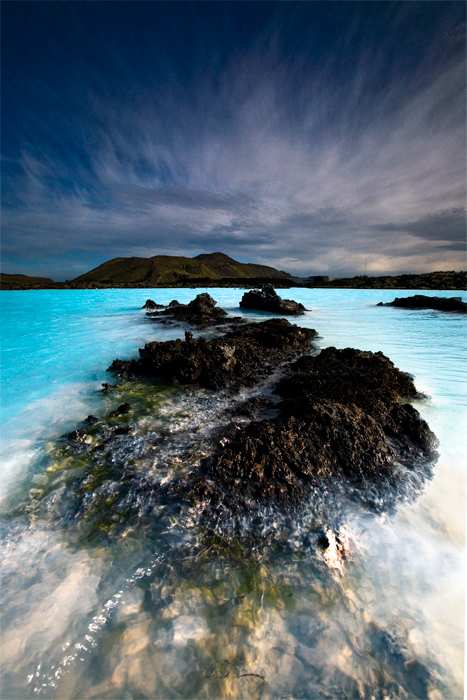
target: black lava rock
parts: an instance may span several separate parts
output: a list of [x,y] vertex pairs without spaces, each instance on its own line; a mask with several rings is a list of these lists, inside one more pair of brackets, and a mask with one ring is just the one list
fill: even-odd
[[315,357],[302,357],[292,365],[293,375],[279,382],[275,391],[282,397],[279,416],[254,422],[237,431],[234,437],[223,445],[221,440],[215,455],[204,464],[204,472],[189,485],[187,496],[192,504],[203,502],[217,509],[222,502],[241,509],[249,509],[249,504],[264,502],[300,502],[312,486],[325,482],[358,484],[377,483],[390,477],[401,463],[409,467],[435,459],[436,438],[412,405],[399,403],[401,397],[414,397],[418,395],[411,378],[396,368],[383,354],[347,349],[328,348]]
[[117,372],[119,377],[140,376],[154,376],[176,384],[194,384],[213,389],[225,388],[234,385],[239,386],[251,384],[254,380],[255,372],[262,371],[268,373],[280,363],[295,356],[309,351],[311,342],[317,335],[315,330],[296,327],[284,319],[272,319],[262,323],[254,324],[246,324],[214,340],[194,339],[191,333],[187,333],[184,342],[180,339],[169,341],[148,343],[140,352],[141,359],[128,361],[115,360],[108,369]]
[[121,404],[118,408],[113,411],[109,413],[108,417],[113,418],[111,417],[116,417],[123,414],[127,414],[131,410],[131,406],[128,402]]
[[449,298],[439,297],[432,297],[424,295],[414,295],[414,296],[403,298],[397,298],[393,301],[386,304],[380,302],[377,306],[391,306],[414,309],[417,308],[427,308],[442,311],[446,311],[467,313],[467,303],[463,302],[461,297],[453,297]]
[[113,385],[106,383],[102,383],[102,387],[103,387],[102,391],[105,393],[110,393],[117,388],[117,385]]
[[143,306],[142,309],[160,309],[164,308],[164,306],[160,304],[158,304],[152,300],[148,299]]
[[255,310],[268,311],[284,315],[300,315],[305,313],[306,309],[302,304],[291,300],[285,300],[278,296],[272,285],[267,285],[260,290],[255,289],[245,293],[240,302],[240,307],[246,309]]
[[207,293],[201,293],[187,305],[181,304],[175,300],[171,301],[169,305],[165,310],[146,314],[156,321],[164,323],[169,319],[173,321],[187,323],[198,328],[204,328],[221,325],[242,323],[244,321],[239,317],[229,317],[226,311],[220,308],[216,307],[217,302]]

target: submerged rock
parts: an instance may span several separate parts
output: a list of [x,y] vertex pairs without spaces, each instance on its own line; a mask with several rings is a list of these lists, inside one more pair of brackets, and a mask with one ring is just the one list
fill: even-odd
[[212,389],[224,388],[234,385],[240,386],[250,384],[255,381],[255,375],[259,372],[268,373],[280,363],[297,355],[309,352],[311,342],[317,335],[315,330],[296,327],[284,319],[272,319],[261,323],[244,325],[214,340],[194,339],[191,333],[185,333],[185,342],[180,339],[163,342],[153,341],[140,350],[141,359],[128,361],[115,360],[108,369],[117,372],[119,377],[150,376],[161,378],[169,382],[180,384],[194,384]]
[[87,436],[87,431],[84,429],[77,429],[75,430],[70,432],[62,436],[66,438],[70,441],[79,443],[84,442]]
[[199,328],[230,324],[237,324],[244,321],[239,317],[229,317],[226,311],[216,306],[217,302],[207,293],[202,293],[186,305],[180,303],[176,300],[171,301],[165,310],[146,314],[154,320],[165,323],[169,320],[186,323]]
[[118,388],[118,385],[113,385],[106,383],[102,383],[102,387],[103,387],[102,391],[105,393],[110,393]]
[[112,418],[120,415],[129,413],[130,409],[131,411],[131,406],[127,401],[119,406],[114,410],[110,412],[108,417]]
[[390,360],[380,353],[328,348],[316,357],[302,357],[292,366],[293,374],[279,382],[276,389],[282,400],[278,417],[253,422],[238,431],[225,446],[220,442],[216,454],[204,464],[204,473],[189,484],[187,493],[191,504],[204,503],[217,509],[222,502],[230,508],[244,510],[259,502],[300,502],[311,488],[325,481],[332,483],[350,483],[364,486],[369,482],[377,483],[390,478],[401,463],[411,468],[418,462],[427,462],[435,458],[436,439],[426,423],[411,405],[399,403],[401,397],[414,397],[418,395],[411,378],[397,369]]
[[448,298],[440,297],[432,297],[424,295],[414,295],[414,296],[402,298],[397,298],[393,301],[385,304],[381,301],[377,306],[392,306],[406,308],[427,308],[442,311],[452,311],[464,313],[467,313],[467,303],[463,302],[461,297],[452,297]]
[[278,296],[272,285],[266,285],[261,290],[255,289],[245,293],[240,302],[240,307],[245,309],[266,311],[270,311],[278,314],[291,315],[300,315],[305,313],[306,309],[302,304],[291,300],[285,300]]

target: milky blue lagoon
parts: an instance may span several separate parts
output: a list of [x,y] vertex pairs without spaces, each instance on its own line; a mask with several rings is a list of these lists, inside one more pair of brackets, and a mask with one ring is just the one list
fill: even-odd
[[[152,469],[183,468],[182,450],[191,440],[202,446],[203,435],[222,422],[221,400],[205,391],[196,399],[171,387],[128,386],[115,396],[102,394],[101,383],[112,380],[106,370],[113,359],[134,357],[145,342],[183,337],[184,329],[154,325],[140,308],[148,297],[164,304],[175,298],[184,304],[206,290],[230,313],[260,320],[271,315],[238,310],[243,289],[136,290],[78,290],[2,291],[2,545],[2,698],[160,698],[426,698],[440,700],[463,698],[464,559],[467,390],[467,329],[465,315],[375,306],[416,292],[383,290],[286,290],[280,295],[302,302],[310,312],[293,322],[319,331],[318,346],[352,347],[385,353],[399,368],[414,375],[416,387],[428,397],[415,405],[440,440],[439,460],[422,491],[390,513],[375,515],[344,499],[349,557],[345,562],[330,562],[300,545],[304,521],[289,526],[287,546],[274,558],[249,562],[227,550],[219,557],[185,555],[191,545],[197,554],[196,514],[146,513],[141,495],[141,520],[126,520],[116,536],[107,517],[113,506],[110,484],[102,477],[98,490],[108,493],[99,512],[91,510],[84,530],[73,503],[85,465],[61,454],[59,438],[90,414],[103,416],[125,399],[137,407],[137,441],[132,441],[135,469],[148,468],[146,436],[163,433],[165,443],[151,458]],[[464,292],[422,292],[431,296],[467,296]]]

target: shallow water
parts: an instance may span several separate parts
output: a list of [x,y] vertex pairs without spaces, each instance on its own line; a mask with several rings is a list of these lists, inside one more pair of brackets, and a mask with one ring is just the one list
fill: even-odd
[[[186,454],[195,465],[212,434],[222,433],[229,399],[206,392],[192,393],[166,386],[124,385],[117,394],[104,395],[99,388],[110,376],[104,371],[114,358],[131,357],[148,340],[182,337],[185,329],[155,326],[140,309],[147,297],[164,304],[174,298],[185,304],[203,289],[2,292],[2,589],[2,698],[29,698],[38,695],[54,698],[427,698],[431,700],[463,698],[465,475],[467,395],[466,319],[458,314],[375,306],[413,291],[367,290],[286,290],[280,295],[300,301],[311,311],[295,321],[319,331],[317,345],[382,350],[399,368],[414,375],[417,388],[428,396],[415,405],[440,440],[439,457],[432,476],[407,485],[407,497],[394,511],[376,515],[342,494],[316,494],[296,519],[282,519],[274,512],[263,512],[255,525],[258,540],[270,543],[247,551],[237,539],[199,530],[196,511],[159,500],[141,485],[161,485],[186,469]],[[100,418],[127,399],[132,405],[132,435],[123,435],[97,458],[67,452],[59,437],[92,413]],[[337,513],[347,557],[341,558],[333,540],[324,554],[307,544],[308,532],[317,523],[330,526]],[[259,321],[271,315],[238,310],[242,289],[208,289],[220,307]],[[459,292],[422,292],[430,295],[459,296]]]

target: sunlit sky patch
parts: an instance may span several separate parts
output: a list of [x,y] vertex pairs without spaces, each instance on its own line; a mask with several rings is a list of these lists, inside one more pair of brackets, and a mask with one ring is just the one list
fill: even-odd
[[2,0],[2,271],[70,279],[115,256],[192,255],[220,250],[243,262],[259,262],[300,274],[354,275],[366,269],[369,274],[465,269],[465,26],[465,2],[161,2],[157,1],[25,2]]

